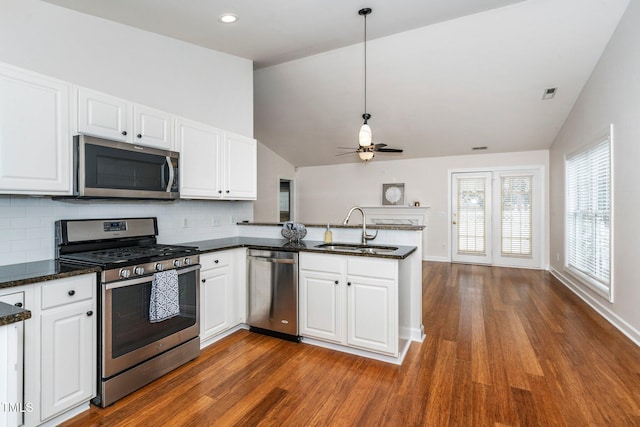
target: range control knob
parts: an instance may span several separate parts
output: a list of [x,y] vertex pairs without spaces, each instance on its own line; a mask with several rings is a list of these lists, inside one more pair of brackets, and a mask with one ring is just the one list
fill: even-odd
[[180,267],[181,267],[182,263],[180,260],[174,260],[173,265],[173,266],[177,268]]
[[162,271],[164,268],[163,264],[161,263],[156,263],[155,268],[156,271]]
[[185,258],[184,261],[184,265],[191,265],[191,259],[189,258]]
[[134,268],[134,273],[137,275],[143,275],[144,273],[144,267],[143,267],[138,266]]
[[120,277],[122,278],[126,278],[130,277],[131,271],[127,269],[120,269],[119,274]]

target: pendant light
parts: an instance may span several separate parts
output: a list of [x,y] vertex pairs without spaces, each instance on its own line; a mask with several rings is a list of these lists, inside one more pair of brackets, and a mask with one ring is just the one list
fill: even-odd
[[[366,43],[367,39],[366,28],[366,21],[367,15],[371,14],[372,10],[371,8],[364,8],[359,10],[358,14],[364,17],[364,112],[362,116],[364,120],[359,132],[359,145],[362,147],[369,147],[372,143],[372,131],[368,123],[371,116],[367,111],[366,105],[367,89],[367,54]],[[369,160],[373,157],[373,153],[361,152],[360,157],[365,161]],[[368,158],[365,159],[361,154],[366,154]]]

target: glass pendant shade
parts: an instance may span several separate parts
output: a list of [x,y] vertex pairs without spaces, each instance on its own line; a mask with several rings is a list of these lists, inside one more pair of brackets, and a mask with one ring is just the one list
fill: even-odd
[[361,160],[367,161],[371,160],[374,156],[374,153],[371,151],[362,151],[364,152],[359,152],[358,154]]
[[360,129],[359,134],[359,145],[362,147],[367,147],[371,145],[372,143],[372,131],[369,125],[367,124],[363,124]]

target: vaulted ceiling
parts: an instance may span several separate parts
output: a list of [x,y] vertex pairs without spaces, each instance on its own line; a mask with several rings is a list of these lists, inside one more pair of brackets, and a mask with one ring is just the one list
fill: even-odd
[[[367,20],[367,104],[374,141],[405,149],[403,154],[376,154],[375,160],[471,154],[473,147],[488,147],[481,152],[509,152],[549,148],[603,51],[630,0],[476,0],[322,1],[298,0],[285,3],[280,0],[188,0],[47,0],[48,2],[249,59],[254,60],[254,137],[297,167],[360,161],[355,154],[343,155],[338,146],[357,147],[357,135],[364,109],[364,70],[363,21],[356,11],[365,6],[374,10]],[[226,26],[217,22],[218,16],[226,11],[238,15],[238,22]],[[541,100],[546,88],[558,88],[554,99]]]

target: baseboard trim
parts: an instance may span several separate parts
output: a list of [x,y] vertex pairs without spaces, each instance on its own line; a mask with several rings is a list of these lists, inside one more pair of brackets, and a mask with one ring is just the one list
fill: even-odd
[[560,282],[599,314],[606,320],[631,340],[637,345],[640,346],[640,332],[611,310],[597,299],[581,288],[581,286],[571,279],[554,268],[550,268],[548,271]]

